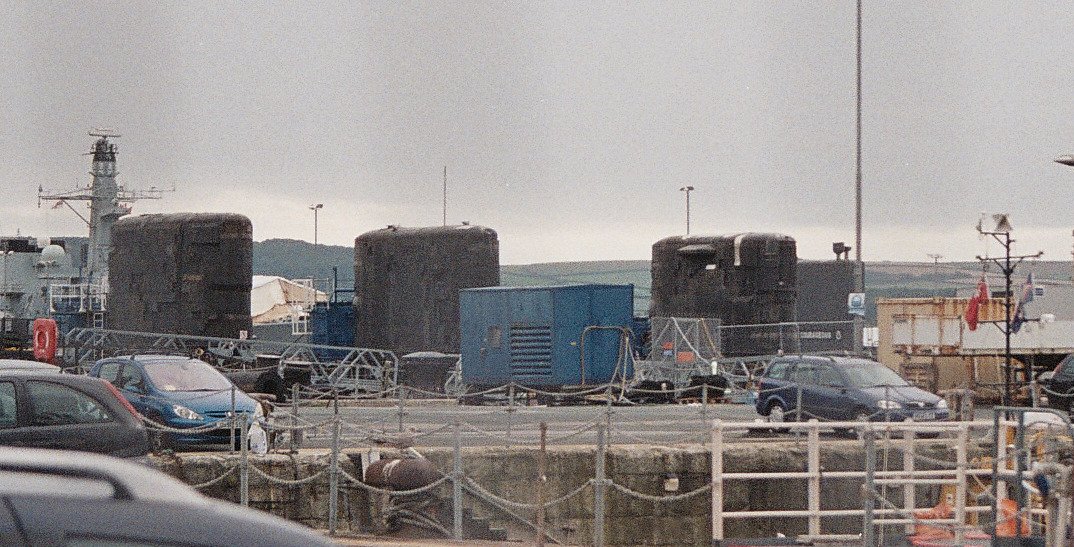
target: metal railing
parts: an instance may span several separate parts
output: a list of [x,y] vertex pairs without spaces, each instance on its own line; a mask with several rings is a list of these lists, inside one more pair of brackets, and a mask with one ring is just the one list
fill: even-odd
[[168,354],[182,354],[194,356],[226,370],[246,369],[255,366],[258,355],[272,355],[279,359],[282,366],[296,366],[310,369],[312,387],[325,392],[347,391],[357,393],[380,392],[394,387],[398,381],[397,358],[392,351],[364,348],[342,347],[252,339],[236,339],[215,337],[122,331],[97,328],[75,328],[65,335],[63,343],[63,359],[68,366],[85,370],[100,358],[138,348],[144,353],[156,351]]
[[[1044,463],[1048,454],[1031,454],[1023,420],[996,420],[959,422],[912,422],[874,423],[866,421],[825,422],[815,419],[777,424],[794,435],[796,446],[804,447],[805,465],[801,471],[783,469],[760,472],[743,472],[724,469],[724,449],[749,439],[735,435],[772,429],[774,424],[719,418],[719,412],[707,405],[684,407],[685,421],[708,427],[708,435],[681,438],[682,443],[709,444],[711,459],[710,482],[683,494],[651,495],[611,481],[604,466],[614,431],[620,443],[649,443],[667,445],[667,441],[641,438],[611,420],[613,406],[604,406],[607,416],[549,436],[547,424],[540,423],[540,444],[516,436],[532,424],[514,424],[512,407],[479,412],[485,415],[503,412],[508,420],[505,431],[489,431],[454,416],[449,423],[421,431],[405,427],[405,395],[397,408],[383,408],[384,414],[398,418],[398,435],[392,435],[390,420],[347,422],[340,413],[340,398],[331,398],[332,414],[326,418],[300,416],[301,388],[293,386],[291,405],[279,407],[264,428],[276,437],[275,451],[297,452],[302,435],[328,438],[330,453],[326,466],[304,477],[280,478],[256,466],[257,458],[241,448],[239,463],[223,470],[221,475],[194,485],[205,489],[239,473],[240,503],[249,503],[250,474],[258,480],[291,487],[329,478],[331,530],[335,532],[339,489],[345,486],[385,495],[393,499],[449,488],[453,506],[452,523],[429,522],[405,507],[396,508],[410,522],[424,522],[431,530],[440,527],[445,534],[462,540],[458,522],[465,502],[484,504],[505,518],[551,542],[568,541],[547,530],[547,510],[593,488],[593,545],[601,545],[605,534],[605,503],[610,493],[654,503],[670,503],[711,493],[712,539],[723,539],[727,521],[755,518],[806,518],[806,536],[813,539],[846,540],[871,545],[891,527],[925,525],[949,530],[956,542],[967,531],[968,515],[978,515],[993,525],[1011,518],[997,515],[996,500],[1006,497],[1006,489],[1015,488],[1019,506],[1018,515],[1059,542],[1071,506],[1038,499],[1049,507],[1031,507],[1029,496],[1016,492],[1023,479],[1017,473],[1035,468],[1033,457]],[[550,443],[595,444],[595,474],[549,502],[545,492],[538,492],[536,500],[517,501],[496,493],[462,472],[462,439],[482,439],[481,446],[502,445],[540,450],[539,461]],[[340,466],[341,450],[399,441],[409,447],[449,436],[453,457],[451,469],[442,471],[434,484],[403,492],[369,486]],[[759,509],[726,507],[725,489],[729,483],[746,480],[806,480],[805,509]],[[827,470],[820,465],[827,444],[821,442],[820,431],[826,429],[855,429],[866,461],[861,469]],[[950,517],[929,519],[918,514],[917,486],[952,485],[955,489]],[[861,508],[822,507],[822,480],[857,479],[862,481]],[[862,535],[833,534],[824,525],[829,518],[861,517]],[[994,476],[991,505],[967,502],[969,481],[987,481]],[[989,436],[992,432],[991,454],[995,468],[970,462],[970,448]],[[920,443],[947,443],[953,451],[953,458],[936,458],[917,448]],[[242,439],[247,438],[246,417],[204,426],[204,430],[229,427]],[[998,441],[1000,430],[1011,427],[1020,432],[1013,446]],[[888,451],[895,449],[902,454],[902,469],[887,469]],[[1055,464],[1038,472],[1069,478],[1069,472]],[[663,420],[663,428],[681,430],[684,426]],[[999,412],[1031,412],[1039,409],[999,409]],[[160,424],[146,422],[151,429],[173,431]],[[897,505],[898,496],[886,490],[902,488],[901,505]],[[1074,432],[1065,421],[1064,432],[1074,439]],[[511,398],[525,390],[515,385]],[[925,434],[941,439],[920,439]],[[877,465],[881,454],[886,465]]]

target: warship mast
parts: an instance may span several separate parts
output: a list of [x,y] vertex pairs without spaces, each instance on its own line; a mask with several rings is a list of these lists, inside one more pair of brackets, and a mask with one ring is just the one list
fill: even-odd
[[[42,201],[56,202],[54,206],[66,205],[89,226],[89,238],[86,263],[82,278],[83,283],[107,284],[108,256],[110,251],[112,227],[118,219],[131,212],[131,203],[143,199],[160,199],[162,191],[155,188],[143,191],[128,190],[115,180],[119,173],[116,167],[116,146],[109,139],[121,137],[118,133],[107,129],[93,129],[87,134],[97,138],[88,154],[92,156],[91,172],[92,180],[88,186],[62,192],[46,192],[39,186],[39,207]],[[89,219],[71,205],[69,201],[89,201]]]

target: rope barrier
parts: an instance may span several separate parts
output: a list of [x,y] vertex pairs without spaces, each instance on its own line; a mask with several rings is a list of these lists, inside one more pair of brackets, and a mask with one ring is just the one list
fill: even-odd
[[215,478],[205,482],[191,485],[190,486],[195,489],[203,489],[214,485],[222,481],[241,467],[237,464],[232,466]]
[[559,497],[542,504],[534,503],[523,503],[510,500],[501,497],[494,494],[483,487],[471,478],[465,476],[463,484],[470,489],[476,494],[491,502],[522,510],[535,510],[542,507],[546,509],[553,507],[574,497],[592,486],[594,478],[586,481],[579,486],[571,490],[567,493]]
[[310,429],[317,429],[328,426],[335,422],[335,417],[323,421],[306,425],[293,426],[276,424],[277,423],[262,424],[262,427],[267,431],[300,431]]
[[364,490],[375,493],[386,494],[393,496],[407,496],[414,495],[430,491],[451,480],[450,476],[442,474],[441,478],[425,486],[409,490],[399,490],[378,488],[367,484],[350,474],[345,470],[341,468],[337,471],[347,481]]
[[612,482],[608,482],[614,489],[628,496],[646,501],[661,503],[669,503],[691,498],[710,491],[712,487],[711,483],[706,484],[700,488],[681,494],[662,496],[651,495],[636,491],[622,485]]
[[147,428],[165,432],[189,434],[196,433],[200,433],[212,431],[220,429],[231,429],[231,422],[229,418],[224,418],[216,422],[209,424],[187,428],[175,428],[154,421],[144,416],[141,416],[142,421],[146,424]]
[[251,463],[248,467],[256,474],[271,483],[291,486],[295,486],[312,482],[326,474],[329,470],[331,466],[326,466],[316,473],[312,475],[299,479],[290,480],[277,477],[270,475]]

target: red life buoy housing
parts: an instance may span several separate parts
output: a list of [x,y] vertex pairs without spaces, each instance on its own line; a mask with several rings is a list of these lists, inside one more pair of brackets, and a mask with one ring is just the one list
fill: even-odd
[[55,359],[57,347],[58,329],[56,320],[47,318],[36,318],[33,323],[33,353],[36,360],[44,362],[52,363]]

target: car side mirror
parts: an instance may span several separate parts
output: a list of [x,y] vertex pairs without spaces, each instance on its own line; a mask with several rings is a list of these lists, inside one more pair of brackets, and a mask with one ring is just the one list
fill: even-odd
[[139,394],[144,394],[145,392],[144,386],[137,384],[129,384],[124,387],[124,390],[134,393]]

